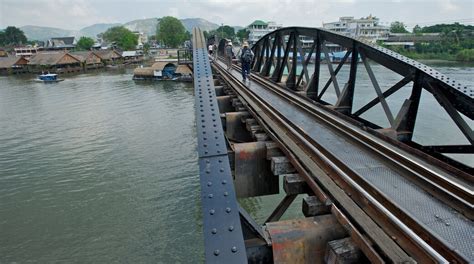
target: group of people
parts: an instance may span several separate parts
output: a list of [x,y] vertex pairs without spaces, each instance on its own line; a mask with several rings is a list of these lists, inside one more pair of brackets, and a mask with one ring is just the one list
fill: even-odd
[[[242,81],[250,80],[251,73],[250,69],[254,54],[250,48],[248,42],[244,42],[241,49],[238,50],[237,56],[235,56],[234,49],[232,42],[228,40],[224,48],[224,56],[228,71],[232,71],[232,64],[234,57],[240,60],[241,64],[242,72]],[[217,47],[214,43],[214,45],[209,45],[209,54],[215,61],[217,57]]]

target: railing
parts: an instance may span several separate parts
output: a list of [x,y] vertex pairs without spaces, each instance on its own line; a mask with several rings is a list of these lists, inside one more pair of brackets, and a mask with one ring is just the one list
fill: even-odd
[[178,63],[179,65],[186,64],[192,64],[193,62],[193,55],[192,50],[188,49],[179,49],[177,53],[178,59]]

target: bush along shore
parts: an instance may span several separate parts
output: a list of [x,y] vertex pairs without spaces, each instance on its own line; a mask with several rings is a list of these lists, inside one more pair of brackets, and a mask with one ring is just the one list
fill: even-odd
[[399,46],[387,47],[403,55],[416,60],[430,59],[456,61],[463,62],[474,62],[474,26],[470,25],[464,25],[457,23],[453,24],[440,24],[421,28],[417,26],[413,29],[413,36],[420,36],[425,33],[432,34],[436,34],[439,36],[439,40],[433,41],[424,41],[415,42],[413,47],[407,48]]

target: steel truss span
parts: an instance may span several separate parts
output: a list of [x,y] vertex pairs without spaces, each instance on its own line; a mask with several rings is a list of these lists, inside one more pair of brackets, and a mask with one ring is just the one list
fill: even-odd
[[[202,67],[197,68],[197,62],[206,56],[194,50],[196,101],[196,114],[199,137],[207,124],[200,128],[203,108],[214,108],[217,103],[224,129],[227,149],[211,148],[224,144],[219,137],[198,139],[200,157],[228,157],[236,195],[240,198],[277,194],[281,189],[274,179],[283,176],[283,188],[286,194],[261,227],[237,204],[247,259],[232,254],[216,258],[212,255],[216,247],[228,248],[226,235],[230,234],[228,241],[240,243],[241,237],[228,233],[218,236],[210,236],[236,219],[206,217],[210,206],[219,206],[207,198],[206,175],[200,162],[206,253],[206,262],[242,262],[257,263],[288,262],[309,256],[300,249],[308,248],[312,255],[344,241],[359,249],[365,262],[380,263],[449,263],[463,263],[472,261],[471,231],[474,214],[473,176],[468,167],[460,169],[434,155],[426,155],[427,148],[440,153],[473,153],[468,129],[462,133],[470,145],[442,146],[418,146],[411,140],[422,92],[426,91],[434,96],[461,130],[466,122],[462,115],[472,120],[472,96],[467,89],[458,89],[445,77],[431,73],[432,69],[386,50],[352,39],[318,29],[298,28],[285,28],[267,35],[252,47],[256,55],[252,63],[253,73],[250,81],[241,82],[240,65],[234,65],[230,71],[222,60],[213,60],[215,92],[208,91],[210,98],[202,97],[202,83],[196,75],[202,73]],[[356,86],[357,67],[364,67],[377,97],[358,110],[352,107]],[[386,91],[382,90],[373,67],[375,62],[400,75],[400,80]],[[391,127],[379,127],[359,116],[378,103]],[[303,212],[306,218],[279,220],[299,194],[308,194],[303,200]],[[386,99],[400,89],[409,89],[409,95],[395,118]],[[328,42],[347,48],[347,52],[335,69],[328,59]],[[325,102],[324,95],[332,84],[337,98],[336,103]],[[346,85],[340,87],[341,69],[350,59]],[[327,67],[330,74],[326,82],[320,74],[320,67]],[[271,173],[267,174],[264,164],[268,164],[271,159]],[[318,255],[317,261],[329,257],[327,250],[325,255]],[[221,56],[223,47],[223,40],[218,47]],[[195,32],[195,43],[202,43],[196,37],[200,32]],[[216,118],[211,125],[222,125]],[[217,220],[220,226],[212,229]],[[462,120],[454,120],[457,115]]]
[[[472,174],[473,168],[441,154],[474,154],[474,132],[466,120],[474,118],[474,88],[465,86],[429,67],[385,48],[321,29],[315,28],[290,27],[277,30],[262,37],[252,48],[256,56],[252,64],[252,70],[262,76],[291,90],[295,91],[348,117],[366,127],[371,131],[376,130],[387,139],[406,143],[436,158],[447,162]],[[423,90],[431,94],[445,111],[464,137],[464,143],[453,145],[420,145],[412,140]],[[357,75],[363,72],[368,76],[377,96],[360,108],[354,108],[354,95],[358,90]],[[381,82],[373,68],[374,62],[399,75],[400,79],[383,92]],[[379,105],[384,109],[380,113],[388,122],[388,127],[381,127],[362,117],[363,114]],[[389,97],[401,90],[409,90],[410,94],[405,100],[397,114],[387,103]],[[330,61],[329,47],[338,47],[347,51],[339,62]],[[324,99],[330,89],[336,95],[335,102],[330,103]],[[341,70],[345,64],[349,65],[349,73],[342,77]],[[321,73],[326,67],[330,77],[324,80]]]

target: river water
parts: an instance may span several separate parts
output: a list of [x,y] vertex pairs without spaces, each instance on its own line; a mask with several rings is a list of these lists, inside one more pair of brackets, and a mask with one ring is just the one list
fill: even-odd
[[[105,72],[68,76],[64,82],[48,85],[31,81],[32,76],[18,76],[0,77],[0,263],[72,263],[193,263],[203,261],[203,246],[195,131],[193,84],[167,82],[141,83],[132,81],[130,70],[118,72]],[[244,206],[260,223],[266,217],[282,195],[241,200]],[[474,68],[470,66],[448,65],[434,65],[441,71],[470,86],[474,86]],[[290,216],[299,215],[300,202],[291,208]]]

